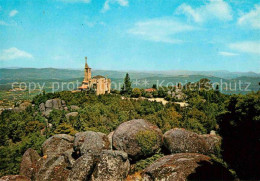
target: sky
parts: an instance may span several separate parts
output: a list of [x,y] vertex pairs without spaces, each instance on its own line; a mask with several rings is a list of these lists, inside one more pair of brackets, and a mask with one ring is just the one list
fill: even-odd
[[88,56],[88,63],[93,69],[116,70],[144,70],[148,71],[159,70],[201,70],[205,71],[222,70],[245,72],[249,71],[260,72],[260,0],[254,0],[123,0],[0,0],[0,67],[22,67],[45,68],[49,67],[77,69],[84,67],[84,57]]

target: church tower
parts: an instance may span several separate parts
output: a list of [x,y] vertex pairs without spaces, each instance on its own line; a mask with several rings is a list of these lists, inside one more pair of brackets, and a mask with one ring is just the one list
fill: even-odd
[[88,83],[91,79],[91,68],[88,66],[87,61],[87,57],[85,57],[85,73],[83,82],[86,83]]

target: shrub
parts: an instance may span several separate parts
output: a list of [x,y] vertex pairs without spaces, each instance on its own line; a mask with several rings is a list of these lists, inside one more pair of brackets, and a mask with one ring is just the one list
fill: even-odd
[[140,171],[144,169],[154,162],[155,161],[160,158],[164,156],[162,153],[159,152],[154,155],[148,158],[140,160],[138,162],[137,161],[133,170],[131,170],[131,172],[135,172]]
[[142,151],[145,156],[151,155],[153,152],[153,147],[157,142],[157,134],[153,131],[145,130],[147,131],[142,131],[138,132],[138,134],[136,136],[137,141],[139,145],[140,146]]
[[132,97],[133,97],[137,98],[141,96],[142,94],[141,90],[138,88],[134,88],[132,91]]

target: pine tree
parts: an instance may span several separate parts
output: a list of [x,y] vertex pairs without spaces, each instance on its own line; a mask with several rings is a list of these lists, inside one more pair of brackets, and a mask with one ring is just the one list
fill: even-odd
[[129,74],[127,73],[124,79],[124,84],[122,88],[121,87],[121,92],[122,94],[126,94],[130,95],[132,92],[132,90],[130,78]]

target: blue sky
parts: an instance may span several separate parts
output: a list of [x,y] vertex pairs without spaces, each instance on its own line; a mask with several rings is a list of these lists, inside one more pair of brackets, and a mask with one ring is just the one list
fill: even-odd
[[219,70],[260,72],[260,4],[259,0],[157,0],[0,0],[0,67],[29,67],[82,68],[84,64],[84,56],[88,56],[89,65],[95,69],[120,70]]

